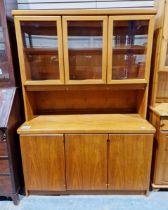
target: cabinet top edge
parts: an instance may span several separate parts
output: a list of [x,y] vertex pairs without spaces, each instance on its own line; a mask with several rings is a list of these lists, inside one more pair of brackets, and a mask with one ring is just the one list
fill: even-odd
[[143,119],[140,115],[136,114],[87,114],[83,115],[44,115],[38,116],[29,121],[26,122],[17,130],[18,134],[47,134],[68,133],[141,133],[147,133],[151,134],[155,133],[155,129],[147,120]]
[[146,14],[150,15],[154,15],[158,12],[157,11],[154,7],[150,7],[148,8],[129,8],[111,9],[79,9],[63,10],[65,9],[59,10],[13,10],[12,13],[13,16],[22,15],[20,16],[33,15],[43,15],[47,16],[56,15],[127,15],[131,14],[138,15],[142,14],[142,15]]
[[168,103],[157,103],[159,104],[155,104],[154,108],[153,106],[150,106],[150,110],[160,117],[167,117],[168,115]]

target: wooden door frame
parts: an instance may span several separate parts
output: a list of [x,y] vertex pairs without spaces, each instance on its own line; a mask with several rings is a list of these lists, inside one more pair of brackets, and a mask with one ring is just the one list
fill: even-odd
[[[107,78],[107,83],[110,84],[138,84],[143,83],[141,84],[147,83],[149,82],[150,70],[151,56],[151,52],[153,40],[153,33],[150,32],[154,30],[154,16],[152,15],[136,15],[128,16],[124,15],[122,16],[109,16],[108,35],[108,59]],[[113,47],[112,45],[113,27],[113,21],[117,21],[116,20],[120,21],[133,20],[149,20],[148,35],[148,42],[146,48],[147,48],[146,57],[145,77],[144,79],[135,79],[117,80],[112,80],[112,56],[112,51]]]
[[[39,85],[44,84],[48,85],[53,84],[61,85],[64,84],[64,75],[63,56],[62,38],[62,34],[61,17],[59,16],[16,16],[14,20],[15,22],[16,35],[18,46],[19,58],[21,75],[22,81],[22,85],[28,85],[29,83],[32,85]],[[60,79],[58,80],[50,80],[42,81],[44,80],[36,81],[28,80],[26,77],[26,68],[24,59],[24,55],[23,50],[24,52],[23,45],[22,35],[21,28],[21,21],[34,22],[34,21],[39,22],[41,21],[56,22],[57,34],[56,34],[58,38],[58,51],[59,67]]]
[[[63,40],[64,56],[65,74],[65,83],[68,84],[106,84],[106,76],[107,58],[107,23],[108,19],[107,16],[64,16],[62,17],[63,29]],[[69,62],[68,43],[68,35],[67,22],[70,21],[102,21],[103,23],[103,28],[102,26],[103,32],[103,36],[102,34],[103,39],[102,58],[102,79],[96,79],[78,80],[70,80],[69,75]]]

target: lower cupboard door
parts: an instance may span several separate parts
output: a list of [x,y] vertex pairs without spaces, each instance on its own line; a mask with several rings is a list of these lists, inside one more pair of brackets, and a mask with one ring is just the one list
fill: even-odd
[[89,134],[82,134],[84,135],[76,134],[66,134],[65,137],[65,143],[66,165],[66,173],[67,189],[70,190],[107,190],[107,143],[108,135],[94,134],[95,135]]
[[109,145],[109,156],[108,167],[109,165],[108,174],[108,183],[109,181],[108,190],[147,190],[149,187],[150,174],[151,164],[152,153],[153,139],[153,135],[146,135],[144,134],[140,135],[128,134],[122,135],[109,135],[110,142]]
[[64,142],[63,135],[58,135],[44,136],[36,135],[28,136],[30,135],[20,137],[21,146],[22,160],[23,165],[24,175],[26,190],[33,191],[61,191],[65,190],[65,171],[64,148]]

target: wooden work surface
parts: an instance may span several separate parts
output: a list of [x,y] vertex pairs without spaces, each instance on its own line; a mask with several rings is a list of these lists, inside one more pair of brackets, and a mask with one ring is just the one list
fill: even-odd
[[1,128],[6,127],[8,121],[9,113],[10,115],[11,106],[13,102],[13,96],[14,98],[16,88],[0,88],[0,126]]
[[151,133],[155,133],[155,128],[144,119],[142,119],[139,115],[135,114],[130,115],[126,114],[89,114],[91,115],[85,114],[87,115],[45,115],[39,116],[29,121],[24,123],[18,130],[18,134],[46,134],[69,133]]
[[156,9],[152,7],[150,8],[135,8],[127,9],[129,8],[111,9],[78,9],[60,10],[13,10],[12,13],[13,16],[20,15],[41,15],[49,15],[47,16],[56,15],[114,15],[123,14],[121,15],[136,14],[156,14]]
[[150,109],[155,113],[160,116],[168,116],[168,103],[159,103],[161,104],[156,104],[156,106],[154,107],[151,106]]

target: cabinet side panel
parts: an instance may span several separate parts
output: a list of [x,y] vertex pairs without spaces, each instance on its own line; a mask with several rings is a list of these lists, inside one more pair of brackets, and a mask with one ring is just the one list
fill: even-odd
[[157,138],[155,142],[155,153],[154,170],[154,176],[153,183],[156,185],[167,185],[168,183],[168,133],[158,132]]

